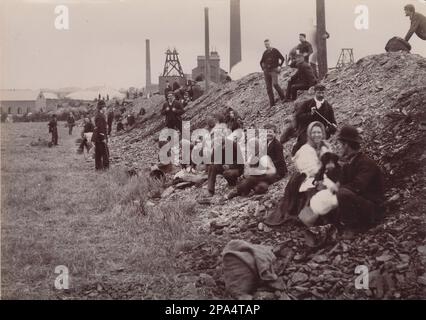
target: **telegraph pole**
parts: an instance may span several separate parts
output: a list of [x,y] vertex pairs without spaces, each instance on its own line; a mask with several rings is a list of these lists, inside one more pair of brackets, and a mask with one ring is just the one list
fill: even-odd
[[318,61],[319,75],[320,79],[324,78],[328,71],[327,52],[327,43],[326,43],[328,36],[326,29],[325,6],[325,0],[316,0],[317,24],[317,51]]
[[209,88],[210,72],[210,68],[209,49],[209,14],[208,16],[209,10],[207,6],[204,10],[205,16],[205,84],[206,90],[207,92]]
[[150,49],[150,40],[148,39],[146,39],[146,84],[145,89],[148,93],[151,88],[151,68]]

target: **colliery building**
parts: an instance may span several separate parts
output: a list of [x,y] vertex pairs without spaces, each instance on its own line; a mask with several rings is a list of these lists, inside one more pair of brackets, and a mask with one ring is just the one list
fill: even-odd
[[[220,68],[220,57],[217,51],[212,51],[209,58],[210,72],[210,81],[216,83],[220,83],[226,80],[227,75],[226,71]],[[206,59],[204,55],[197,57],[197,67],[192,70],[192,79],[201,79],[199,78],[205,79],[205,61]]]

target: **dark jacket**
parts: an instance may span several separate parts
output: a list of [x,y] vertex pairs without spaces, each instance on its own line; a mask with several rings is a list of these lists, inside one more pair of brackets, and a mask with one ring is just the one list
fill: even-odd
[[420,39],[425,40],[426,40],[426,16],[420,13],[416,12],[415,12],[413,16],[409,19],[411,19],[411,25],[409,30],[405,38],[406,41],[409,41],[413,34],[416,33],[416,34]]
[[[295,118],[296,116],[296,123],[298,134],[306,131],[309,124],[315,121],[318,121],[324,124],[327,134],[327,139],[336,132],[336,128],[330,125],[316,113],[312,115],[311,110],[312,108],[316,108],[316,103],[315,99],[311,99],[304,102],[297,108]],[[335,118],[333,109],[326,99],[324,101],[320,108],[315,110],[331,123],[337,125]]]
[[75,118],[72,116],[68,116],[67,120],[67,124],[70,125],[74,125],[75,123]]
[[279,177],[284,177],[287,173],[288,171],[283,152],[283,147],[281,143],[275,138],[274,138],[268,146],[267,150],[267,154],[271,159],[277,171],[277,175],[281,176]]
[[277,49],[273,48],[269,50],[265,50],[265,51],[262,56],[260,63],[262,70],[270,71],[277,67],[282,66],[285,61],[285,59],[282,55]]
[[48,124],[49,129],[49,133],[57,132],[57,120],[55,119],[51,119],[49,123]]
[[[170,128],[174,128],[176,124],[177,125],[182,122],[181,116],[184,112],[183,108],[180,102],[176,100],[174,100],[171,106],[167,100],[163,105],[161,113],[163,115],[165,115],[166,119],[166,127]],[[172,109],[174,108],[175,110]]]
[[309,55],[305,56],[305,61],[308,62],[309,62],[309,56],[313,53],[313,49],[311,44],[307,41],[302,41],[296,48],[301,52],[299,53],[303,54],[307,53]]
[[91,141],[95,143],[103,142],[107,137],[107,123],[104,114],[98,111],[96,114],[94,119],[95,125]]
[[317,80],[315,76],[312,68],[309,63],[305,62],[304,62],[297,64],[297,72],[291,77],[291,81],[294,83],[300,83],[310,87],[315,85],[317,82]]
[[378,165],[366,155],[359,151],[348,164],[343,165],[342,169],[343,173],[341,183],[343,187],[350,190],[359,196],[371,201],[377,205],[381,205],[384,200],[384,180],[382,172]]

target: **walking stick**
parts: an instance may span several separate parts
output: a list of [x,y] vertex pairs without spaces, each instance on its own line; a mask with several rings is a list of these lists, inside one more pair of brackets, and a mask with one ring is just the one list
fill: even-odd
[[318,112],[318,110],[314,109],[316,110],[314,110],[316,114],[322,118],[327,124],[329,126],[335,127],[337,130],[337,125],[336,125],[333,123],[332,123],[329,121]]

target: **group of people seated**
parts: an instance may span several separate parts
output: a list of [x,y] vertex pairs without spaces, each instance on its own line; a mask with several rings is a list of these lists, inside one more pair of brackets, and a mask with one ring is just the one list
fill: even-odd
[[201,96],[202,92],[200,87],[192,81],[188,80],[186,84],[182,86],[177,82],[174,82],[173,85],[170,85],[169,81],[166,81],[164,92],[165,99],[169,99],[168,98],[169,93],[172,93],[177,101],[181,103],[183,107],[186,107],[190,102],[195,100]]
[[[225,201],[241,196],[267,193],[270,185],[279,181],[287,175],[288,171],[282,146],[292,137],[297,138],[291,154],[296,171],[290,177],[279,203],[274,210],[268,213],[264,222],[268,226],[277,226],[298,217],[307,227],[330,223],[339,228],[362,229],[372,225],[382,215],[384,199],[383,178],[380,167],[363,152],[361,147],[362,139],[356,128],[349,126],[343,126],[338,133],[341,154],[337,155],[336,151],[327,140],[338,131],[333,108],[325,98],[326,88],[320,84],[315,86],[315,96],[297,106],[292,124],[284,132],[281,139],[277,139],[278,129],[274,124],[267,124],[262,127],[266,132],[266,140],[261,138],[260,129],[249,139],[245,133],[242,120],[234,109],[227,108],[224,114],[206,121],[205,129],[210,130],[212,141],[219,140],[208,150],[211,162],[203,167],[207,175],[207,192],[199,199],[199,203],[209,203],[215,194],[217,175],[223,176],[231,189],[221,200]],[[182,122],[183,109],[175,99],[173,94],[169,94],[168,99],[163,108],[163,113],[166,117],[166,127],[181,130],[178,124]],[[229,150],[232,150],[232,161],[229,161]],[[215,155],[221,154],[219,163]],[[267,152],[260,152],[263,146]]]

